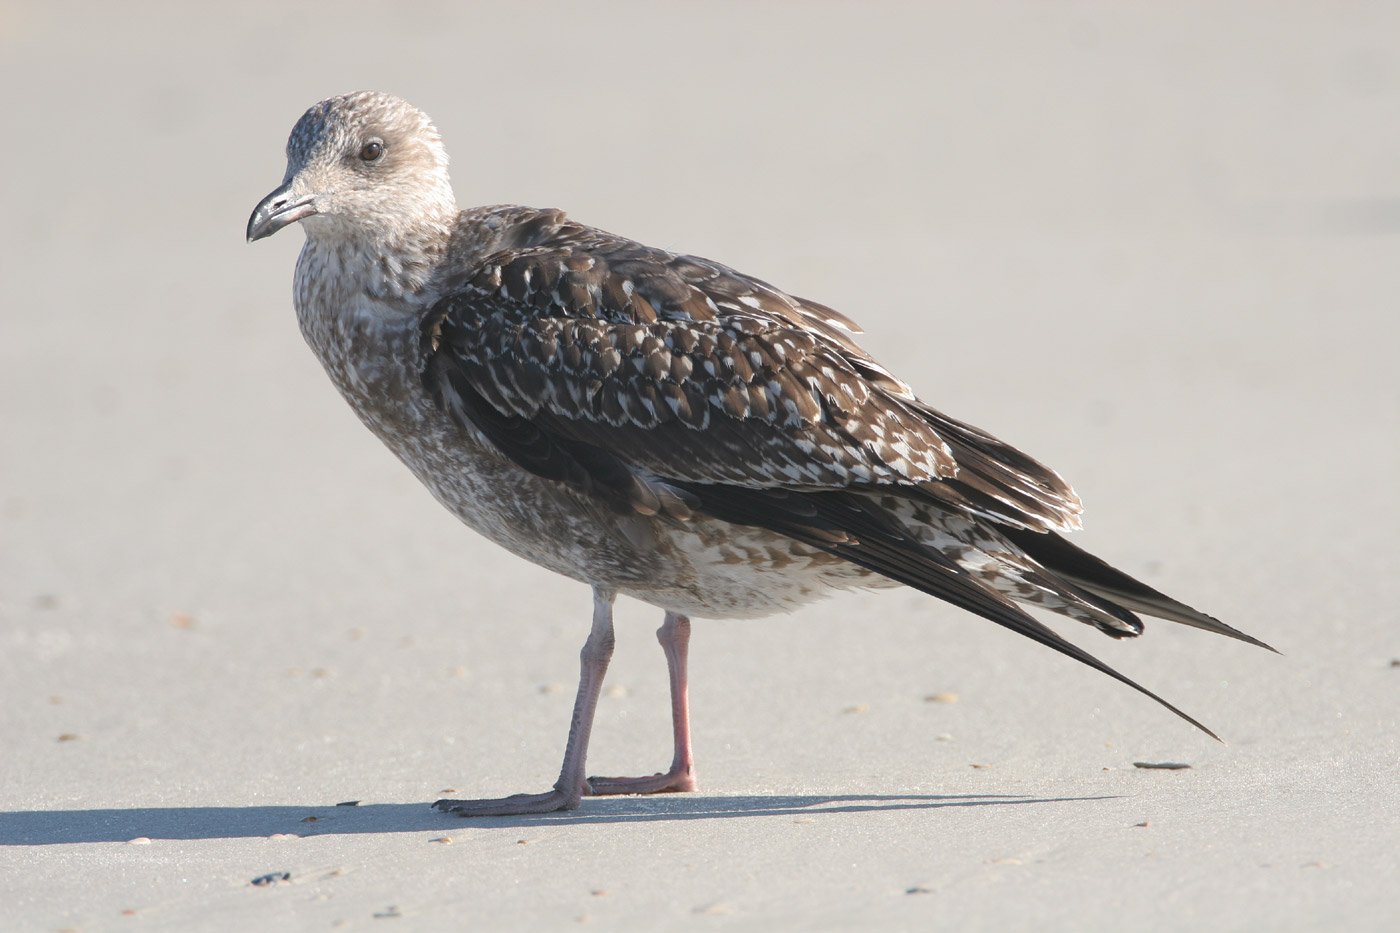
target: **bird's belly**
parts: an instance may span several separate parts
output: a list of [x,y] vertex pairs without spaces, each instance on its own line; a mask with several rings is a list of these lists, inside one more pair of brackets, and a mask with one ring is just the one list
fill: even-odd
[[685,586],[661,586],[648,591],[626,590],[633,597],[682,613],[715,618],[753,618],[788,612],[843,589],[898,585],[893,581],[794,540],[757,527],[734,525],[699,515],[687,523],[672,523],[662,532],[690,570]]
[[[700,515],[687,522],[622,512],[582,492],[522,470],[473,429],[457,425],[420,389],[414,365],[367,370],[359,353],[323,352],[312,340],[333,383],[369,429],[382,440],[452,514],[494,543],[529,561],[590,585],[604,586],[668,610],[701,617],[748,618],[790,611],[840,589],[888,584],[885,578],[785,537],[759,528],[733,525]],[[411,361],[407,350],[390,358]]]
[[414,438],[398,454],[443,505],[467,525],[516,555],[581,582],[609,587],[650,604],[682,614],[716,618],[748,618],[787,612],[841,589],[891,582],[847,562],[763,529],[728,524],[702,515],[685,522],[622,512],[559,483],[532,475],[491,451],[482,456],[461,457],[462,445]]
[[686,522],[621,512],[566,485],[530,474],[500,454],[475,432],[458,426],[424,399],[412,414],[399,413],[392,417],[354,404],[365,424],[405,463],[442,505],[472,529],[513,553],[553,571],[588,584],[604,586],[665,609],[700,617],[749,618],[790,611],[840,589],[880,585],[889,581],[840,559],[761,528],[733,525],[700,515]]

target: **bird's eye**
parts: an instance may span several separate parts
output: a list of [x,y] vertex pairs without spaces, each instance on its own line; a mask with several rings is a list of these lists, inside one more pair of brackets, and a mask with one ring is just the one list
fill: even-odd
[[382,142],[376,138],[366,143],[359,152],[359,157],[362,161],[369,162],[375,162],[382,158],[385,148]]

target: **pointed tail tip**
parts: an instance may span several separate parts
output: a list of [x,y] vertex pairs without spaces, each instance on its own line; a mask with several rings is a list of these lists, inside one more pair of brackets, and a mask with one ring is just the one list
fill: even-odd
[[1149,694],[1160,703],[1205,734],[1223,745],[1228,744],[1218,734],[1193,717],[1187,714],[1173,705],[1168,703],[1155,695]]
[[1261,640],[1248,635],[1242,632],[1239,632],[1231,636],[1246,643],[1269,651],[1282,656],[1282,652]]
[[1219,627],[1210,630],[1244,642],[1251,645],[1265,649],[1276,654],[1283,654],[1274,647],[1244,632],[1227,625],[1212,617],[1207,617]]
[[1230,638],[1281,655],[1283,653],[1271,645],[1241,630],[1227,624],[1214,617],[1183,606],[1192,614],[1180,613],[1157,613],[1137,607],[1146,614],[1176,622]]

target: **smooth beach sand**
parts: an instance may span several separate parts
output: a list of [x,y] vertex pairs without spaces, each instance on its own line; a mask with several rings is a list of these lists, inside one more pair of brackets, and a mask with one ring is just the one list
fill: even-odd
[[[9,90],[0,240],[0,928],[8,930],[366,929],[401,918],[412,929],[1391,930],[1400,922],[1400,639],[1394,595],[1400,432],[1395,301],[1400,285],[1400,14],[1384,4],[708,4],[704,6],[253,3],[212,11],[13,2],[0,9],[0,74]],[[567,815],[463,820],[430,811],[434,798],[544,790],[557,774],[589,608],[587,589],[511,557],[457,525],[352,417],[299,338],[289,293],[299,234],[244,246],[247,214],[281,179],[286,132],[309,103],[366,86],[400,94],[431,113],[446,138],[461,203],[534,203],[655,244],[711,257],[837,308],[865,325],[864,344],[939,409],[984,427],[1062,471],[1086,500],[1086,549],[1279,648],[1282,656],[1159,621],[1126,644],[1055,618],[1057,629],[1206,722],[1230,743],[1217,744],[1130,690],[973,616],[910,591],[848,596],[761,623],[696,621],[692,652],[697,794],[591,800]],[[665,666],[652,636],[660,611],[626,602],[589,760],[594,773],[650,773],[670,758]]]

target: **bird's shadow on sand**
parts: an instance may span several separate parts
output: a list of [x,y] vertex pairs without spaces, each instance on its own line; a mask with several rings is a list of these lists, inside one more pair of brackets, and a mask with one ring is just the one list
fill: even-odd
[[1106,797],[1069,797],[1049,798],[1003,795],[834,795],[711,797],[689,795],[640,798],[586,799],[580,809],[561,813],[520,816],[463,818],[431,809],[427,803],[325,806],[175,807],[0,812],[0,845],[44,845],[130,841],[138,838],[180,840],[270,837],[281,833],[305,836],[446,831],[466,826],[512,828],[715,819],[809,816],[846,813],[927,810],[950,807],[1012,806],[1095,801]]

